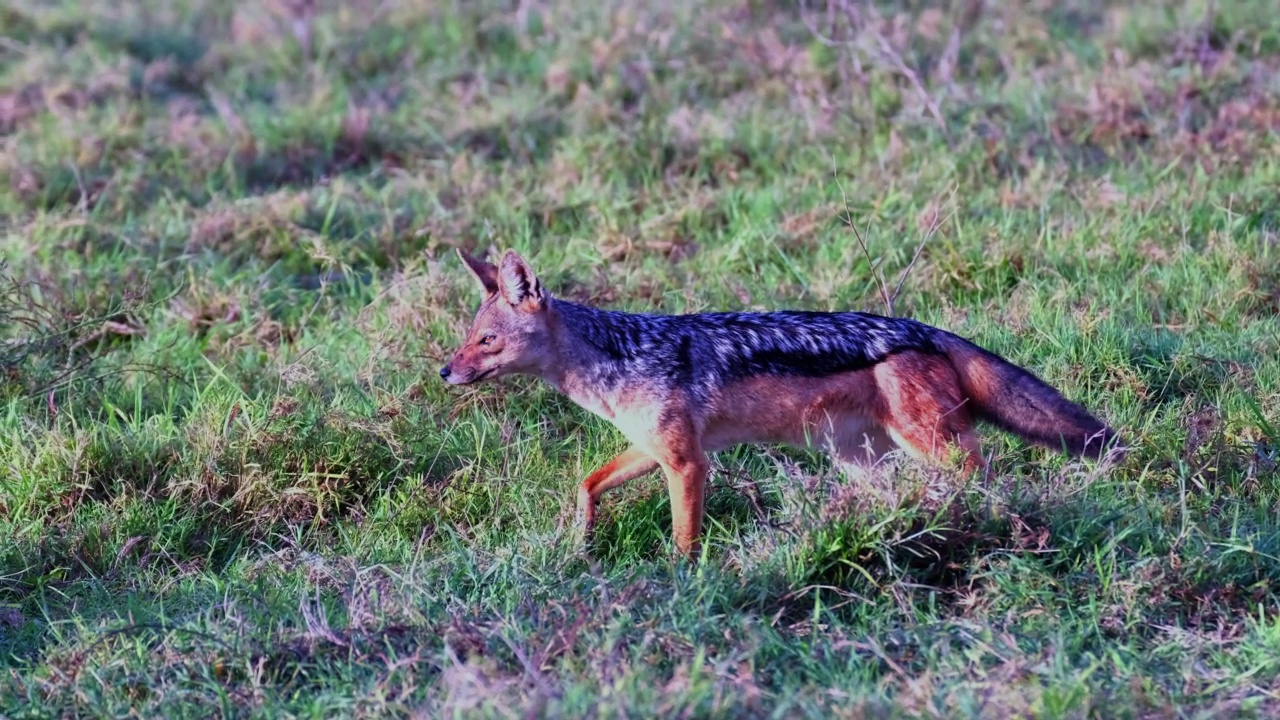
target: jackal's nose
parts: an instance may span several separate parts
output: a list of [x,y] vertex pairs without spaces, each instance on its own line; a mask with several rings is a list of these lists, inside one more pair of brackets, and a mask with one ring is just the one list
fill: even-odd
[[451,374],[450,367],[446,365],[440,369],[439,373],[441,378],[447,380]]

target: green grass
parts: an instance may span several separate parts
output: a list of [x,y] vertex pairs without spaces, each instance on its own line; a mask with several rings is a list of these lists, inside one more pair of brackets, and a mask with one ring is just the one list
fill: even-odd
[[[320,3],[313,17],[212,0],[17,3],[0,12],[3,288],[0,311],[0,717],[94,716],[1159,717],[1273,716],[1280,711],[1280,109],[1280,18],[1264,0],[956,4],[940,11],[904,1],[862,6],[861,20],[782,2],[632,3]],[[961,333],[1031,368],[1124,431],[1134,450],[1121,466],[1097,468],[988,432],[994,479],[977,485],[908,464],[877,484],[850,484],[816,455],[768,448],[734,450],[716,458],[704,561],[692,566],[671,559],[669,506],[660,479],[647,477],[607,496],[592,553],[577,553],[569,530],[577,482],[624,445],[615,430],[535,382],[518,379],[460,391],[434,377],[479,300],[452,247],[520,249],[555,293],[612,307],[649,310],[801,308],[882,310],[875,273],[895,284],[936,217],[938,227],[909,274],[894,309]],[[847,212],[867,235],[867,254],[842,219]]]

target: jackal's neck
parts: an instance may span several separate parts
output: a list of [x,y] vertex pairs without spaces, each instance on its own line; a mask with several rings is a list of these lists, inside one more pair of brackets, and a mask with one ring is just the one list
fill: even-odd
[[626,365],[644,350],[650,339],[645,316],[597,309],[553,298],[550,307],[551,346],[548,351],[549,361],[538,375],[568,395],[572,400],[591,409],[616,392],[624,377]]

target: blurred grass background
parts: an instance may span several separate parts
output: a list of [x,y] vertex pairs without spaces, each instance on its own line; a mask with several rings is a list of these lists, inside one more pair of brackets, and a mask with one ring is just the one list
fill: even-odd
[[[1280,711],[1280,485],[1280,171],[1280,14],[1264,0],[851,2],[449,2],[18,1],[1,8],[0,367],[0,713],[9,717],[138,716],[1269,717]],[[994,482],[956,488],[926,469],[906,467],[884,487],[851,486],[814,454],[759,448],[721,454],[709,498],[709,557],[696,568],[671,561],[666,493],[654,477],[608,495],[592,555],[577,554],[568,537],[576,482],[623,446],[613,429],[531,380],[452,390],[433,377],[480,299],[451,249],[518,248],[556,294],[611,307],[679,312],[707,309],[882,309],[876,274],[893,285],[928,236],[894,309],[970,337],[1038,373],[1123,430],[1135,449],[1123,467],[1100,470],[989,432]],[[864,254],[846,218],[867,234]]]

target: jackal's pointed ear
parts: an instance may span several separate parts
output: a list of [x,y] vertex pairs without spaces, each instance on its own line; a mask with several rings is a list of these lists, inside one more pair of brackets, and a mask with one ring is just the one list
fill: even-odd
[[530,310],[537,310],[542,307],[545,296],[540,282],[523,258],[513,250],[508,250],[501,261],[498,277],[500,291],[504,299],[513,306]]
[[458,246],[457,253],[462,262],[476,278],[489,296],[499,293],[498,267],[493,264],[475,257],[462,248]]

